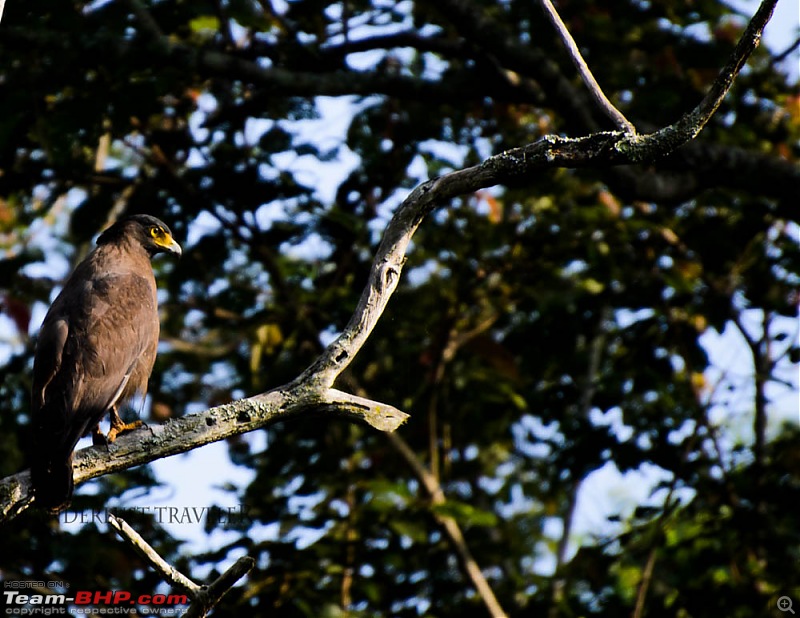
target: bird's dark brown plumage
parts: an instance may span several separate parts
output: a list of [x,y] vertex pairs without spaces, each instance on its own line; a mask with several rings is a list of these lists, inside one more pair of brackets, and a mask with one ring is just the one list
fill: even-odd
[[113,441],[118,433],[127,428],[117,415],[117,409],[136,392],[144,392],[155,360],[159,334],[155,277],[149,260],[158,252],[181,253],[164,222],[148,215],[136,215],[116,222],[98,238],[97,247],[76,268],[53,303],[42,325],[35,353],[32,394],[33,448],[32,481],[37,504],[52,511],[62,510],[69,505],[73,489],[72,454],[79,439],[94,430],[106,412],[110,413],[112,426],[107,440]]

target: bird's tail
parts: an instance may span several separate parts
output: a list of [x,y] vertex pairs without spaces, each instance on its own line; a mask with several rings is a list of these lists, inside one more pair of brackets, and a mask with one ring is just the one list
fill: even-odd
[[31,477],[36,503],[41,507],[51,512],[57,513],[67,508],[71,502],[74,486],[73,477],[72,452],[65,456],[60,448],[54,452],[37,453],[31,466]]
[[62,400],[54,403],[49,401],[35,411],[33,419],[31,470],[31,479],[37,506],[52,512],[58,512],[67,508],[70,504],[74,488],[72,463],[73,459],[72,452],[80,436],[74,437],[75,429],[68,421],[69,415],[64,412],[66,406]]

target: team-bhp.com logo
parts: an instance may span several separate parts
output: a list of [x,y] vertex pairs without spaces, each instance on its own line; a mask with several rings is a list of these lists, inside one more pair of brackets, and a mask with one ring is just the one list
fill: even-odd
[[76,614],[130,614],[183,615],[185,607],[189,602],[186,594],[146,594],[134,595],[127,591],[121,590],[96,591],[80,590],[69,595],[53,593],[44,594],[15,590],[3,590],[6,610],[6,615],[66,615],[66,606],[72,606],[72,612]]

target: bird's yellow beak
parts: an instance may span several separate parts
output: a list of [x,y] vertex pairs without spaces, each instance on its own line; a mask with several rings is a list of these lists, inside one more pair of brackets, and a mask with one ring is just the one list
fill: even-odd
[[182,250],[179,244],[173,239],[171,235],[165,233],[154,239],[155,244],[168,253],[176,255],[179,257],[182,255]]

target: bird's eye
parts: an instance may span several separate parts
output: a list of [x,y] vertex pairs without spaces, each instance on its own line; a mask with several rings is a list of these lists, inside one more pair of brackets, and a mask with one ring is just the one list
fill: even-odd
[[161,232],[160,228],[156,227],[151,227],[150,229],[150,233],[152,237],[156,238],[160,236]]

